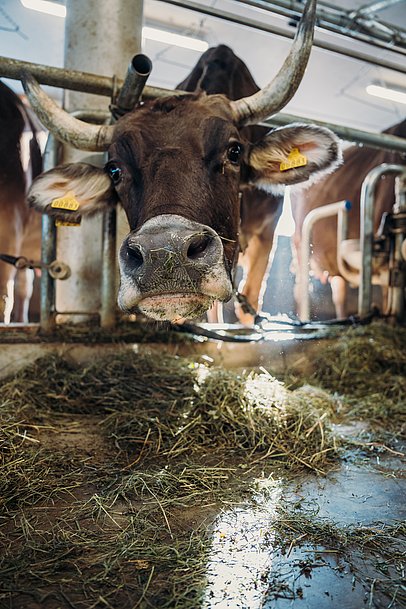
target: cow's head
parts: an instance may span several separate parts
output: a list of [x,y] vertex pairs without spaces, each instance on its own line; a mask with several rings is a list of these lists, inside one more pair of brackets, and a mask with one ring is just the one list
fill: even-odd
[[[328,129],[298,124],[272,131],[256,144],[245,141],[241,127],[257,122],[281,109],[293,95],[303,75],[312,43],[315,1],[309,0],[289,56],[277,77],[264,89],[248,98],[232,101],[222,95],[184,95],[148,101],[120,119],[115,126],[97,126],[84,123],[67,114],[50,101],[31,77],[26,79],[25,88],[33,107],[46,126],[59,138],[80,148],[90,150],[108,150],[109,160],[103,170],[84,164],[74,164],[57,167],[38,178],[30,191],[30,203],[39,210],[57,216],[71,217],[90,215],[120,201],[128,218],[130,230],[121,247],[119,304],[123,310],[131,312],[138,310],[155,319],[200,316],[214,300],[226,301],[232,296],[232,278],[238,251],[239,211],[239,191],[245,183],[270,190],[274,185],[294,184],[323,173],[337,163],[340,153],[337,139]],[[64,211],[52,205],[54,200],[65,196],[67,192],[73,193],[76,210]],[[285,170],[281,169],[295,148],[306,157],[306,164]]]

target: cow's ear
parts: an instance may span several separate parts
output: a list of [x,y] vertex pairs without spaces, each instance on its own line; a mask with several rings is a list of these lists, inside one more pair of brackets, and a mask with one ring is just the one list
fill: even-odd
[[342,161],[341,147],[338,138],[328,129],[314,125],[298,124],[293,124],[272,131],[250,149],[248,161],[248,182],[260,188],[272,191],[278,186],[297,184],[308,180],[313,182],[335,169]]
[[28,200],[30,205],[42,213],[46,213],[58,219],[75,222],[83,216],[88,216],[104,210],[116,203],[117,199],[111,180],[104,170],[85,163],[75,163],[62,165],[42,174],[34,180],[28,193]]

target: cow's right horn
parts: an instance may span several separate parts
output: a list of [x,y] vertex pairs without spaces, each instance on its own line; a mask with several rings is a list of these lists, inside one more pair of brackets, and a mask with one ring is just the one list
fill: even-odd
[[290,52],[279,72],[269,84],[253,95],[231,102],[235,122],[240,125],[255,124],[279,112],[292,98],[299,86],[305,71],[312,46],[314,27],[316,16],[316,0],[307,0]]
[[24,73],[22,80],[23,87],[33,109],[44,126],[56,137],[60,140],[78,149],[92,151],[103,151],[107,149],[111,143],[114,129],[113,125],[96,125],[85,122],[75,118],[57,105],[41,88],[38,83],[32,75],[28,73]]

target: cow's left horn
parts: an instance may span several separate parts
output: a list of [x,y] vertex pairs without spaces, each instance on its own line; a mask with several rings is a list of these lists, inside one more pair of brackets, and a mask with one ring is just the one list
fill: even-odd
[[111,143],[114,127],[110,125],[96,125],[85,122],[75,118],[56,104],[41,88],[36,80],[31,74],[25,73],[22,78],[22,82],[24,89],[33,109],[44,126],[56,137],[60,140],[82,150],[95,151],[103,151],[107,149]]
[[312,45],[315,20],[316,16],[316,0],[307,0],[290,52],[278,74],[267,86],[251,96],[242,98],[236,101],[231,102],[232,108],[236,123],[240,125],[254,124],[280,111],[292,98],[299,86],[306,68]]

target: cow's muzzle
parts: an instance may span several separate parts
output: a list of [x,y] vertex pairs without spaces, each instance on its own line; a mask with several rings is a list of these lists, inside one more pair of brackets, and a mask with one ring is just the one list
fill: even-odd
[[223,247],[220,237],[212,228],[189,220],[179,215],[159,215],[148,221],[137,231],[130,233],[123,242],[120,252],[120,269],[121,279],[118,302],[121,308],[129,312],[140,311],[153,319],[174,321],[179,318],[193,318],[201,316],[210,306],[214,300],[226,301],[232,297],[232,283],[226,266]]

